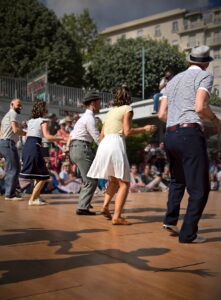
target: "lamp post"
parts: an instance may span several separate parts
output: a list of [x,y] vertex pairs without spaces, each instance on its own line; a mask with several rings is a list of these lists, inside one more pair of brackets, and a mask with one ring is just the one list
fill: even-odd
[[142,61],[142,100],[144,100],[145,96],[145,50],[143,46],[141,51]]

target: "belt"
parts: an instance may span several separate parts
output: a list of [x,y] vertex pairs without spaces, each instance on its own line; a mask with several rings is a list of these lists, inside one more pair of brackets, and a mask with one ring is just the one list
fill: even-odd
[[200,124],[196,123],[183,123],[181,124],[177,124],[166,128],[167,133],[168,132],[172,132],[175,131],[180,128],[198,128],[202,129],[201,128]]
[[14,140],[8,138],[6,139],[0,139],[2,141],[7,141],[15,143]]
[[71,140],[70,145],[71,147],[71,144],[75,143],[73,142],[78,142],[83,143],[88,145],[92,145],[90,144],[92,143],[85,140],[80,140],[74,139],[76,140]]

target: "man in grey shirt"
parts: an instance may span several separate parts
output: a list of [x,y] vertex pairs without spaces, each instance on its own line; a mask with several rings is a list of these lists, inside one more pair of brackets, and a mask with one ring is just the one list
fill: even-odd
[[[171,180],[169,190],[167,208],[163,228],[179,233],[179,241],[182,243],[200,243],[205,241],[205,238],[197,235],[199,221],[207,202],[210,188],[209,183],[209,166],[206,143],[203,132],[203,120],[208,119],[212,121],[217,131],[220,131],[221,124],[219,119],[214,115],[209,106],[209,102],[210,94],[213,82],[213,76],[205,70],[213,59],[209,53],[210,48],[206,46],[194,47],[188,57],[188,61],[190,66],[187,70],[178,74],[168,83],[163,96],[158,116],[161,120],[166,121],[165,148],[170,165]],[[180,203],[185,191],[186,187],[189,195],[188,205],[182,226],[180,232],[176,226],[179,218]]]
[[19,123],[19,116],[22,107],[20,99],[13,99],[10,104],[10,109],[3,118],[1,123],[0,138],[0,154],[4,157],[5,161],[6,170],[5,183],[5,200],[21,200],[22,198],[16,194],[16,188],[18,185],[18,178],[20,169],[20,165],[18,152],[16,147],[16,143],[18,140],[18,136],[24,136],[26,133],[20,128]]

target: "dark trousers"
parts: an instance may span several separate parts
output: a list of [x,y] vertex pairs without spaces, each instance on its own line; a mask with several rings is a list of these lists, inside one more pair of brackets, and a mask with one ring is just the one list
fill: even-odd
[[164,221],[164,224],[172,225],[176,225],[179,217],[180,205],[182,199],[186,188],[189,195],[188,204],[183,223],[180,231],[179,240],[182,243],[188,243],[195,239],[198,231],[198,223],[202,214],[208,198],[210,188],[209,181],[209,165],[206,142],[203,133],[200,128],[179,128],[172,132],[166,132],[165,137],[165,147],[170,166],[171,178],[168,197],[167,210]]

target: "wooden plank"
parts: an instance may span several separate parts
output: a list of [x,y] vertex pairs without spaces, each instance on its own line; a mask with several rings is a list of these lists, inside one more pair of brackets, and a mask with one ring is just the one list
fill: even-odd
[[[1,219],[0,236],[0,299],[91,299],[91,297],[104,300],[119,299],[154,299],[159,300],[172,299],[185,300],[189,299],[216,300],[221,299],[221,211],[220,192],[211,192],[205,212],[200,224],[200,233],[208,238],[205,244],[179,244],[178,239],[162,229],[162,222],[166,207],[167,193],[147,193],[130,194],[123,214],[134,224],[130,226],[114,226],[101,215],[93,216],[77,216],[75,213],[78,195],[44,195],[50,204],[43,207],[28,207],[27,200],[16,203],[0,199],[0,215]],[[94,211],[99,212],[104,198],[96,196],[93,200]],[[180,227],[185,210],[188,195],[185,196],[181,209]]]

